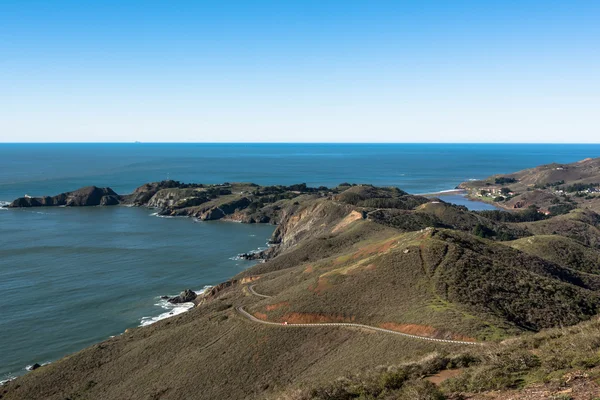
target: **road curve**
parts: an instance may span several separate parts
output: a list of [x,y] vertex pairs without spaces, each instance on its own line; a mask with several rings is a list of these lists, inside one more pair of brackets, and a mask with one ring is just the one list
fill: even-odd
[[254,295],[260,297],[267,298],[271,298],[272,296],[265,295],[258,293],[254,290],[254,286],[256,285],[249,285],[248,288],[249,292]]
[[[246,311],[241,307],[236,307],[236,311],[243,316],[253,322],[269,325],[273,325],[281,327],[312,327],[310,328],[319,327],[350,327],[361,328],[385,333],[398,335],[411,338],[436,342],[466,345],[482,345],[485,343],[477,342],[457,341],[453,340],[439,339],[421,336],[413,335],[391,330],[367,325],[351,323],[323,323],[301,324],[285,324],[261,320],[255,317]],[[264,295],[261,297],[270,297]]]

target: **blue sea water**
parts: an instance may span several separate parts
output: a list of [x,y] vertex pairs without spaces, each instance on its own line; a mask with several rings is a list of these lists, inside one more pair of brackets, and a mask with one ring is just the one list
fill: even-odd
[[[109,208],[49,208],[18,210],[0,209],[0,292],[3,302],[0,324],[0,380],[23,373],[25,365],[51,361],[134,326],[149,322],[160,314],[184,311],[167,307],[158,296],[177,293],[184,288],[200,289],[227,279],[252,263],[231,258],[235,255],[264,245],[273,230],[272,226],[248,225],[218,222],[196,223],[189,219],[155,217],[150,209],[114,207]],[[264,184],[291,184],[304,182],[312,186],[332,186],[344,182],[397,186],[411,193],[427,193],[451,189],[461,182],[553,162],[566,163],[600,155],[600,145],[355,144],[0,144],[0,201],[9,201],[24,195],[51,195],[89,185],[108,186],[123,195],[141,184],[169,178],[186,182],[216,183],[242,181]],[[466,202],[460,195],[447,198],[474,208],[486,208],[480,203]]]

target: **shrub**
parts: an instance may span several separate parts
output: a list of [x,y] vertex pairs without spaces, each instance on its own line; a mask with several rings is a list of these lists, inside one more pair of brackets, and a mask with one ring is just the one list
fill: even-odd
[[415,400],[443,400],[446,398],[439,389],[432,383],[426,380],[420,379],[418,380],[414,380],[407,383],[398,394],[398,399]]
[[563,204],[559,204],[549,207],[549,212],[554,215],[557,215],[566,214],[575,208],[575,206],[571,204],[567,204],[561,203]]
[[499,178],[495,178],[495,184],[500,185],[508,184],[517,182],[518,181],[514,178],[504,177],[497,177]]
[[477,223],[473,230],[473,234],[479,237],[484,238],[489,238],[495,235],[495,232],[491,229],[480,223]]

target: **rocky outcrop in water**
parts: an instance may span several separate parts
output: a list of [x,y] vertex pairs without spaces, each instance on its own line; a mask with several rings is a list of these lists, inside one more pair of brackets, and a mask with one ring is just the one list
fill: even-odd
[[56,196],[34,197],[27,196],[14,200],[8,207],[14,208],[25,207],[60,206],[82,206],[115,205],[120,204],[120,196],[110,188],[101,188],[94,186],[89,186],[70,192],[62,193]]
[[196,299],[197,295],[195,292],[190,289],[186,289],[186,290],[182,292],[177,296],[168,299],[168,302],[174,304],[184,303],[191,302]]

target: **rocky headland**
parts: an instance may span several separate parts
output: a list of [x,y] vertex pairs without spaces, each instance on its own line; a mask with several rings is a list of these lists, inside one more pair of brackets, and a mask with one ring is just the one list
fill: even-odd
[[105,206],[118,205],[121,201],[121,197],[110,188],[99,188],[95,186],[89,186],[70,192],[62,193],[56,196],[34,197],[27,196],[16,199],[7,206],[10,208],[33,207],[66,206],[70,207],[87,206]]
[[[264,261],[197,296],[190,289],[169,300],[176,302],[194,301],[196,308],[146,327],[137,328],[35,370],[1,387],[1,399],[185,399],[189,398],[272,399],[457,399],[550,398],[567,390],[579,397],[600,390],[595,380],[600,374],[600,329],[600,217],[595,196],[562,213],[545,214],[545,203],[502,211],[475,212],[437,199],[411,195],[397,188],[345,184],[334,188],[310,188],[305,185],[269,186],[241,183],[206,185],[165,181],[143,185],[128,196],[109,193],[102,196],[117,196],[118,204],[153,207],[162,215],[187,216],[200,219],[277,224],[268,251],[240,256]],[[79,199],[69,206],[96,205],[97,197],[78,191],[54,197]],[[526,172],[503,179],[496,185],[529,185]],[[489,187],[485,182],[464,184],[466,191]],[[38,202],[17,199],[11,206],[39,206]],[[530,397],[538,388],[546,397]]]

